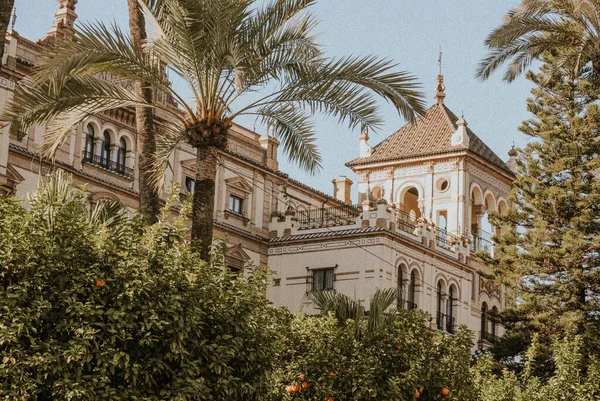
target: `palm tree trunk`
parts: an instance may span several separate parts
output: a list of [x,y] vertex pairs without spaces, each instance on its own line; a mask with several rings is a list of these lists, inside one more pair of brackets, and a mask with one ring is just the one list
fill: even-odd
[[193,200],[192,215],[192,227],[191,234],[193,247],[200,251],[201,260],[210,261],[210,247],[213,237],[213,220],[217,156],[216,149],[212,147],[201,147],[196,149],[196,174]]
[[2,40],[0,48],[0,62],[4,54],[4,43],[7,29],[10,23],[11,15],[14,4],[14,0],[0,0],[0,33]]
[[[157,222],[157,218],[160,208],[158,191],[151,181],[151,171],[156,150],[156,140],[153,128],[153,115],[152,108],[139,106],[136,109],[137,146],[139,157],[138,165],[139,177],[139,198],[140,208],[146,215],[147,222],[149,225]],[[139,7],[137,0],[128,0],[130,34],[134,46],[140,46],[147,37],[145,26],[145,22],[142,11]],[[148,103],[152,102],[153,95],[151,86],[148,82],[136,81],[135,86],[136,93],[141,96]]]

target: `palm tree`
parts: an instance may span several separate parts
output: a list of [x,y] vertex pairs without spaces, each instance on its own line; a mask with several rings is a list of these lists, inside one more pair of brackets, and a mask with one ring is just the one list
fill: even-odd
[[[159,196],[157,188],[152,182],[152,168],[154,156],[156,152],[156,139],[153,130],[153,111],[151,107],[145,107],[140,105],[136,107],[136,118],[137,138],[139,153],[138,169],[139,173],[139,201],[140,207],[146,214],[146,219],[148,224],[153,224],[157,222],[159,210]],[[127,0],[128,6],[130,32],[132,45],[139,48],[147,40],[147,36],[144,17],[137,0]],[[135,85],[136,94],[143,99],[147,103],[151,103],[153,94],[151,84],[147,82],[136,80]]]
[[316,308],[324,315],[332,313],[341,326],[346,325],[350,319],[354,326],[356,338],[360,338],[363,334],[363,323],[366,317],[366,333],[372,333],[376,331],[381,327],[390,325],[394,320],[396,311],[386,312],[397,300],[397,290],[392,288],[382,290],[378,288],[370,301],[368,313],[365,311],[365,307],[357,301],[352,299],[346,295],[332,291],[317,291],[309,293],[308,298],[314,303]]
[[10,21],[12,12],[14,5],[14,0],[0,0],[0,37],[2,40],[2,46],[0,46],[0,62],[4,54],[4,45],[5,37]]
[[509,83],[526,70],[534,59],[541,59],[545,52],[551,52],[558,55],[556,62],[556,71],[570,60],[582,65],[591,62],[595,74],[600,77],[600,0],[522,0],[521,4],[508,12],[502,25],[494,30],[484,42],[490,51],[485,59],[479,65],[476,76],[485,80],[505,62],[511,62],[503,78]]
[[[381,124],[375,96],[382,97],[396,106],[400,115],[411,121],[424,111],[424,103],[415,78],[408,73],[395,71],[392,61],[371,57],[325,58],[312,33],[316,19],[307,9],[315,0],[275,0],[259,8],[253,0],[140,0],[152,32],[144,47],[135,46],[117,27],[108,28],[100,23],[81,26],[74,43],[62,43],[49,54],[30,87],[20,86],[15,90],[15,100],[7,114],[14,131],[35,123],[48,123],[44,148],[47,155],[53,155],[74,125],[79,124],[89,115],[115,108],[144,105],[169,118],[160,120],[154,169],[154,182],[158,185],[168,164],[169,156],[181,143],[186,142],[196,149],[196,182],[193,200],[191,237],[203,260],[209,259],[209,246],[212,242],[215,181],[218,152],[227,146],[228,133],[235,119],[244,115],[260,119],[272,128],[290,158],[305,170],[314,171],[319,168],[321,159],[316,149],[310,116],[319,112],[334,116],[354,127],[362,125],[374,130]],[[156,91],[161,91],[178,103],[179,107],[166,104],[150,103],[118,82],[109,82],[97,76],[103,70],[127,80],[148,81]],[[174,90],[164,73],[165,65],[187,90]]]

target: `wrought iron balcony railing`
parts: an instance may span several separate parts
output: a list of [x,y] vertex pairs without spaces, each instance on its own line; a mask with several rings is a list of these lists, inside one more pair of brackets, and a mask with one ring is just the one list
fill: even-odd
[[134,175],[134,170],[120,163],[115,162],[99,155],[96,155],[88,151],[83,151],[83,162],[97,166],[123,176],[127,178],[132,179]]
[[362,207],[358,205],[342,205],[344,206],[304,210],[297,210],[296,215],[299,225],[299,230],[338,226],[351,225],[356,223],[356,219],[362,212]]
[[489,254],[489,255],[493,256],[495,251],[493,242],[491,240],[491,234],[484,231],[482,231],[480,235],[472,235],[471,252],[478,252],[482,251]]

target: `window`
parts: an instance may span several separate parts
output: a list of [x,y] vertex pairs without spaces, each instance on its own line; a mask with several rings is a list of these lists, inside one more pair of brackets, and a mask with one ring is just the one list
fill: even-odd
[[195,189],[195,180],[192,178],[188,176],[185,177],[185,181],[184,188],[186,193],[188,193],[193,194]]
[[444,179],[440,179],[437,183],[437,187],[440,192],[444,192],[447,191],[450,185],[450,183],[448,179],[442,178]]
[[126,160],[127,146],[126,142],[124,138],[120,138],[120,146],[118,150],[117,165],[119,171],[122,172],[124,169]]
[[483,302],[481,309],[481,337],[482,339],[486,339],[487,335],[487,303]]
[[493,338],[494,338],[498,335],[497,331],[497,327],[498,307],[494,306],[491,311],[490,317],[491,325],[491,333]]
[[89,161],[93,160],[94,146],[94,138],[95,132],[93,127],[90,123],[87,126],[87,131],[85,139],[85,150],[84,159],[88,161]]
[[316,291],[333,290],[334,268],[327,268],[325,269],[317,269],[312,271],[312,291]]
[[106,167],[108,167],[110,159],[110,151],[111,143],[110,136],[108,132],[109,131],[105,131],[103,135],[103,141],[101,147],[101,164],[105,166]]
[[243,215],[243,202],[244,200],[240,197],[234,195],[230,195],[229,202],[229,208],[230,212],[240,215]]

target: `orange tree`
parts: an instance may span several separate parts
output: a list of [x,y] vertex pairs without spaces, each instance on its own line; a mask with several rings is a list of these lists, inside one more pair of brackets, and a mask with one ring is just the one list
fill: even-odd
[[471,333],[461,329],[455,337],[432,331],[425,326],[426,314],[405,311],[395,314],[388,324],[369,331],[367,319],[359,322],[360,336],[353,320],[342,322],[332,314],[320,317],[309,317],[299,316],[294,319],[289,330],[282,338],[284,353],[280,358],[281,364],[271,377],[273,399],[296,400],[332,400],[336,401],[355,400],[414,400],[416,395],[421,400],[476,400],[469,374],[470,352],[472,344]]
[[123,206],[101,201],[90,215],[86,194],[75,189],[69,176],[59,173],[30,198],[31,210],[25,210],[16,198],[0,197],[0,398],[10,400],[131,400],[135,399],[154,400],[257,400],[268,390],[265,372],[270,370],[276,360],[280,326],[288,325],[286,315],[270,306],[264,296],[266,274],[249,268],[245,279],[231,273],[218,261],[212,264],[203,263],[184,240],[187,217],[169,218],[163,212],[157,224],[145,228],[142,216],[128,221]]

